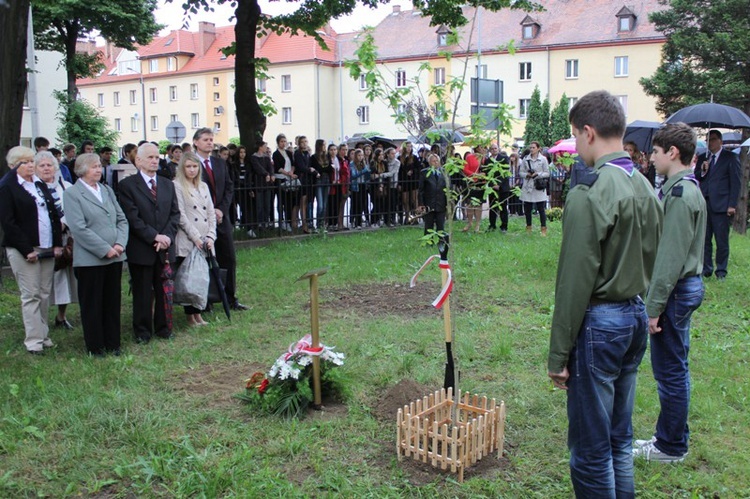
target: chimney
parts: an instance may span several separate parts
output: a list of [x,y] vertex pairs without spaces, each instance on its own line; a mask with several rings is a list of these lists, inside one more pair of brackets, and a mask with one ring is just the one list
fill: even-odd
[[400,13],[401,9],[401,6],[399,5],[393,5],[393,14],[397,14]]
[[216,38],[216,31],[215,24],[209,22],[201,21],[199,24],[199,49],[201,55],[205,55],[209,48]]

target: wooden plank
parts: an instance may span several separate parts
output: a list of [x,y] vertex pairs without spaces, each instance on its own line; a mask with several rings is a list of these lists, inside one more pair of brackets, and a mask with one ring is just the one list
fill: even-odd
[[504,445],[504,435],[505,413],[505,406],[504,401],[500,401],[500,407],[498,411],[498,447],[498,458],[501,458],[502,456]]
[[432,466],[437,468],[438,444],[438,423],[433,421],[432,451]]
[[403,413],[401,409],[398,409],[397,414],[397,452],[398,460],[402,462],[401,441],[402,435],[402,431]]
[[454,474],[457,470],[457,445],[455,445],[458,439],[458,428],[454,425],[452,429],[452,441],[455,444],[451,446],[451,457],[452,461],[451,466],[451,470]]
[[448,426],[444,424],[442,428],[442,434],[441,436],[443,453],[442,454],[443,458],[441,460],[441,469],[445,470],[447,468],[448,446]]

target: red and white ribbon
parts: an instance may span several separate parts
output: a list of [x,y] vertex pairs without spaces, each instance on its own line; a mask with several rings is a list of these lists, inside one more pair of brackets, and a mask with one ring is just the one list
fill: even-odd
[[[431,305],[437,309],[441,308],[451,292],[453,288],[452,273],[450,266],[447,260],[439,260],[439,268],[447,270],[447,279],[440,292]],[[417,278],[424,269],[435,259],[439,259],[441,255],[431,255],[413,276],[410,281],[410,288],[415,287]]]
[[328,347],[322,344],[315,348],[312,347],[312,342],[311,335],[309,333],[296,343],[292,343],[289,347],[287,353],[283,355],[285,361],[297,354],[301,353],[312,356],[320,356]]

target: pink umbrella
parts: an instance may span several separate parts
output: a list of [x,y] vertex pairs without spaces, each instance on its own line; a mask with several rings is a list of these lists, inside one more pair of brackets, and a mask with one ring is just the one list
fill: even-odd
[[566,139],[559,142],[548,150],[549,154],[562,153],[567,153],[574,154],[577,152],[576,149],[575,138],[569,138],[571,139]]

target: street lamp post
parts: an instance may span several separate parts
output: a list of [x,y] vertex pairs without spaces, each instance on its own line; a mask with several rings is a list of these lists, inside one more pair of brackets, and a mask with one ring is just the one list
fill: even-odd
[[147,124],[146,115],[145,88],[144,79],[142,73],[131,68],[127,66],[126,70],[130,71],[139,75],[140,84],[141,88],[142,112],[142,120],[143,136],[143,140],[147,140],[146,133],[146,122]]

